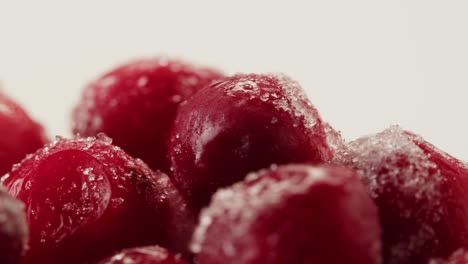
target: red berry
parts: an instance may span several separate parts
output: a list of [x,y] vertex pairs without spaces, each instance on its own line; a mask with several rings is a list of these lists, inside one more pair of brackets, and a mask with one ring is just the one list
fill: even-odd
[[0,93],[0,166],[0,175],[7,173],[15,163],[20,162],[26,155],[35,151],[48,142],[42,126],[31,119],[22,107],[4,94]]
[[101,264],[162,264],[186,264],[188,263],[178,257],[173,255],[163,248],[156,246],[146,246],[148,247],[133,248],[124,250],[98,263]]
[[202,210],[200,221],[193,238],[191,247],[199,264],[237,263],[242,264],[279,264],[285,263],[304,264],[308,263],[325,264],[341,264],[345,263],[374,264],[380,263],[380,230],[377,210],[357,175],[352,170],[336,167],[315,167],[304,165],[287,165],[267,170],[263,170],[256,174],[250,174],[245,181],[219,191],[214,195],[210,206]]
[[102,136],[97,139],[93,138],[61,139],[31,155],[14,168],[4,181],[11,194],[25,203],[27,216],[30,229],[29,248],[22,264],[37,263],[86,263],[99,260],[117,250],[129,247],[156,244],[164,245],[178,252],[183,250],[190,231],[190,219],[181,198],[164,173],[151,171],[143,162],[132,158],[117,147],[110,144],[110,139]]
[[361,138],[350,143],[341,154],[337,155],[336,162],[353,168],[361,175],[379,209],[381,222],[383,229],[384,263],[391,264],[426,264],[431,257],[445,257],[458,248],[468,245],[468,188],[468,169],[463,163],[441,151],[418,136],[397,127],[391,127],[383,132]]
[[305,162],[315,164],[327,161],[332,157],[333,151],[328,144],[330,139],[326,133],[323,122],[299,85],[284,75],[244,75],[240,74],[217,82],[201,90],[180,107],[171,134],[169,145],[169,154],[174,183],[196,211],[208,204],[211,196],[218,188],[230,185],[243,179],[248,172],[268,167],[272,164],[281,164]]
[[73,116],[73,132],[85,136],[95,136],[101,131],[113,139],[114,144],[121,147],[131,155],[143,159],[151,168],[167,171],[169,167],[166,161],[167,148],[166,143],[179,104],[213,80],[222,76],[219,72],[205,68],[193,66],[185,62],[160,58],[138,60],[119,67],[107,73],[87,86],[83,93],[81,101],[74,111]]
[[2,186],[0,186],[0,263],[5,264],[16,264],[20,262],[20,258],[25,246],[27,238],[27,227],[23,204],[10,196]]
[[460,249],[451,254],[451,255],[447,260],[439,259],[435,259],[431,260],[428,264],[468,264],[468,253],[467,251],[463,249]]

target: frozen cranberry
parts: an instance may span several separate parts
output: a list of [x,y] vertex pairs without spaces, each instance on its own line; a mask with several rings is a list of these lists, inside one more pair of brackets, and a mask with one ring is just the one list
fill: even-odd
[[391,264],[426,264],[431,257],[446,257],[460,247],[468,246],[468,191],[468,170],[463,163],[443,152],[414,134],[395,126],[375,135],[367,136],[351,142],[342,153],[337,155],[336,162],[354,168],[362,177],[379,209],[383,233],[384,263]]
[[429,264],[468,264],[468,253],[467,251],[463,249],[460,249],[456,251],[446,260],[440,259],[435,259],[430,261]]
[[179,104],[203,87],[208,84],[214,79],[221,77],[219,72],[205,68],[193,66],[185,62],[160,58],[154,58],[134,61],[119,67],[107,73],[87,86],[83,93],[81,101],[74,111],[73,116],[73,132],[86,136],[96,136],[99,132],[103,132],[113,139],[114,144],[121,147],[131,155],[143,159],[151,168],[168,171],[166,156],[167,151],[166,144],[171,126]]
[[101,264],[143,264],[186,264],[188,263],[178,257],[173,255],[165,249],[157,246],[146,246],[148,247],[133,248],[124,250],[98,263]]
[[13,164],[21,161],[26,155],[35,151],[46,144],[47,140],[42,126],[31,119],[22,107],[4,94],[0,92],[0,176],[8,172]]
[[171,161],[171,169],[174,182],[195,211],[208,204],[211,196],[218,188],[226,186],[243,179],[248,172],[268,167],[273,164],[299,163],[303,162],[315,164],[327,161],[333,156],[333,150],[328,143],[335,137],[328,137],[323,122],[299,85],[284,75],[272,75],[240,74],[214,83],[200,91],[180,106],[171,135],[169,145],[169,157]]
[[191,234],[190,217],[181,198],[164,173],[151,171],[142,161],[130,157],[119,148],[111,145],[109,138],[102,136],[97,139],[93,138],[60,139],[33,154],[14,167],[13,171],[3,180],[11,194],[25,203],[27,216],[30,229],[29,248],[24,258],[24,264],[35,263],[86,263],[98,260],[118,250],[129,247],[160,244],[168,247],[176,252],[182,252]]
[[199,264],[237,263],[242,264],[280,264],[285,263],[304,264],[308,263],[325,264],[360,263],[380,263],[380,229],[377,210],[359,178],[353,171],[338,167],[315,167],[304,165],[287,165],[267,170],[263,170],[256,174],[250,174],[247,179],[228,188],[219,190],[214,196],[210,206],[202,210],[200,223],[195,232],[191,247]]
[[27,238],[27,229],[26,218],[24,212],[24,207],[22,203],[10,196],[2,186],[0,186],[0,263],[5,264],[16,264],[20,262],[20,258],[25,246]]

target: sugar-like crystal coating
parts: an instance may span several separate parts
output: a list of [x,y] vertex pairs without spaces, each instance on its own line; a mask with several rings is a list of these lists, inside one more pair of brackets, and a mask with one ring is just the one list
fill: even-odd
[[438,149],[420,137],[396,126],[377,134],[363,137],[348,144],[337,156],[334,162],[355,169],[367,186],[372,197],[378,206],[383,232],[384,264],[426,264],[432,257],[446,257],[460,247],[468,246],[468,178],[468,169],[463,163]]
[[93,137],[68,139],[60,139],[30,155],[13,169],[3,180],[10,193],[25,203],[28,222],[30,228],[29,247],[23,260],[22,264],[37,263],[87,263],[98,260],[118,250],[129,247],[161,244],[177,252],[184,252],[194,224],[182,198],[170,182],[169,178],[163,172],[154,172],[140,160],[132,158],[119,148],[112,145],[110,138],[100,135],[97,139]]
[[240,264],[278,264],[287,263],[304,264],[312,263],[316,264],[371,263],[381,263],[381,235],[377,210],[360,179],[352,170],[339,167],[315,167],[307,165],[285,165],[250,174],[244,181],[216,192],[209,207],[202,210],[200,221],[193,238],[191,248],[196,255],[196,263],[203,264],[235,263]]
[[27,228],[26,217],[24,213],[24,205],[19,201],[10,196],[4,188],[0,184],[0,263],[5,264],[16,264],[20,263],[20,259],[25,247],[27,239]]
[[0,93],[0,172],[0,176],[10,171],[12,165],[21,161],[26,155],[35,151],[48,142],[48,140],[41,125],[31,119],[26,111],[18,104],[1,92]]
[[195,66],[185,62],[161,57],[162,58],[150,58],[133,61],[114,69],[88,85],[83,92],[81,100],[75,109],[73,115],[73,132],[85,136],[95,136],[102,131],[112,139],[115,145],[119,146],[132,156],[143,159],[152,168],[168,172],[169,168],[166,158],[167,151],[166,142],[179,104],[212,81],[222,76],[220,72],[207,68]]
[[98,264],[187,264],[187,262],[183,260],[179,257],[172,254],[165,249],[158,246],[149,246],[145,247],[141,247],[137,248],[126,249],[106,259],[99,262]]
[[175,184],[196,212],[208,204],[211,196],[218,188],[228,186],[243,179],[247,173],[268,167],[272,164],[305,163],[317,164],[328,161],[333,155],[334,148],[329,143],[338,144],[339,136],[331,127],[322,121],[317,111],[306,97],[305,93],[298,83],[283,75],[238,74],[232,77],[226,78],[202,89],[180,106],[171,134],[169,145],[169,155],[173,180]]
[[468,264],[468,252],[464,249],[459,249],[450,255],[450,256],[447,260],[441,259],[435,259],[431,260],[428,264]]

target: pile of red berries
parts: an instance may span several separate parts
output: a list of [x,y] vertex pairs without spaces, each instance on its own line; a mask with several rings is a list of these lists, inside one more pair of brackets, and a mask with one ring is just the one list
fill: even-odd
[[0,264],[83,264],[88,263],[115,264],[220,264],[224,263],[253,264],[311,263],[316,264],[468,264],[468,166],[409,131],[393,126],[382,132],[345,143],[338,132],[323,121],[299,84],[285,75],[267,74],[239,74],[229,77],[217,71],[166,58],[155,58],[135,61],[117,68],[88,85],[73,113],[73,139],[59,138],[50,143],[41,128],[15,102],[0,94],[0,173],[7,173],[1,178],[0,195]]

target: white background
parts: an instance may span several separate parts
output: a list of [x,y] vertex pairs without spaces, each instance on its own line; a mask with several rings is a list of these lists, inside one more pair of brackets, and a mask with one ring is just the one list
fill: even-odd
[[421,134],[438,146],[458,157],[468,160],[468,96],[468,0],[385,0],[257,1],[253,0],[209,1],[129,1],[0,0],[0,75],[5,91],[22,103],[34,117],[44,123],[50,134],[68,135],[71,109],[77,101],[82,88],[86,83],[117,64],[137,57],[157,55],[169,55],[221,68],[228,73],[243,72],[285,72],[301,83],[324,118],[339,130],[348,139],[379,131],[394,123]]

